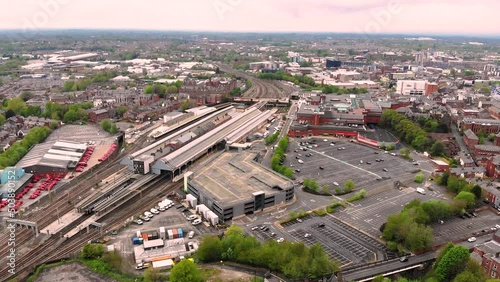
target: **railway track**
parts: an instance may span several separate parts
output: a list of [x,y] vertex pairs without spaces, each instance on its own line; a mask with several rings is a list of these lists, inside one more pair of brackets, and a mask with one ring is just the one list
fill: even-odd
[[[97,239],[101,234],[112,230],[121,228],[126,220],[132,217],[142,210],[149,209],[155,205],[160,200],[159,195],[163,196],[182,186],[182,183],[167,183],[162,179],[144,188],[143,196],[139,202],[134,198],[119,206],[124,206],[128,208],[120,209],[115,208],[116,212],[112,212],[98,221],[104,225],[105,230],[100,232],[95,229],[91,228],[92,231],[88,233],[84,230],[65,241],[59,242],[57,241],[62,240],[59,233],[52,236],[44,243],[38,246],[16,261],[16,276],[22,279],[29,275],[33,270],[34,267],[48,261],[66,258],[81,250],[84,244],[93,239]],[[0,277],[7,277],[9,280],[15,276],[9,273],[7,268],[0,270]],[[74,222],[65,229],[70,230],[78,225],[78,222]]]

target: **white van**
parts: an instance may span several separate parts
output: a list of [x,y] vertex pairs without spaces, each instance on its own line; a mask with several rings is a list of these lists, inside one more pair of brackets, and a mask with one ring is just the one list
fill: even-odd
[[194,231],[190,231],[188,234],[188,238],[191,239],[194,237],[195,233]]
[[303,164],[304,162],[300,159],[299,158],[298,163]]
[[333,185],[338,186],[339,186],[339,183],[337,182],[333,182]]
[[416,191],[421,194],[423,195],[427,194],[426,193],[425,189],[421,188],[417,188]]

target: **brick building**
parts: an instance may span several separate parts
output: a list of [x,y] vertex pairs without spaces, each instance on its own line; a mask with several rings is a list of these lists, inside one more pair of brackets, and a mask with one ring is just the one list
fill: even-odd
[[479,263],[482,267],[487,276],[495,279],[500,277],[500,230],[497,230],[495,234],[493,235],[493,239],[484,243],[474,246],[473,252],[471,256],[475,261]]
[[466,129],[471,129],[476,135],[480,130],[484,130],[487,134],[496,133],[500,132],[500,120],[488,119],[477,119],[465,118],[462,122],[462,127]]
[[485,175],[485,168],[481,167],[461,167],[457,168],[451,168],[450,170],[450,174],[456,177],[469,178],[483,178]]
[[[235,79],[219,78],[215,78],[213,79],[204,80],[190,79],[186,79],[183,83],[179,90],[180,94],[181,93],[189,94],[191,99],[195,100],[198,105],[203,105],[215,101],[220,100],[225,97],[229,97],[231,91],[235,89],[237,85],[237,81]],[[221,96],[212,96],[216,94]]]
[[486,170],[487,176],[492,178],[495,179],[500,179],[500,154],[489,159],[486,163]]
[[474,148],[475,145],[478,145],[479,140],[472,130],[468,129],[464,131],[463,139],[468,148]]
[[105,119],[109,118],[109,113],[107,109],[98,109],[100,110],[95,110],[90,112],[89,115],[89,119],[93,122],[99,122]]

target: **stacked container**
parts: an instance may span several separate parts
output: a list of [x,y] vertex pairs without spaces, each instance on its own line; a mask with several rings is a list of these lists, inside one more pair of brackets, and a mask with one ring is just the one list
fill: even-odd
[[177,231],[178,229],[178,234],[179,234],[178,238],[183,238],[184,237],[183,234],[182,228],[178,228]]
[[168,239],[171,240],[173,239],[173,234],[172,229],[170,229],[167,231],[168,237]]
[[144,241],[147,241],[148,239],[148,234],[142,234],[142,237]]
[[160,238],[164,240],[168,239],[166,237],[165,229],[164,227],[160,227],[159,232],[160,230]]
[[178,239],[179,238],[178,235],[178,230],[177,229],[173,229],[172,231],[173,235],[173,239]]
[[141,243],[138,237],[133,237],[132,242],[133,240],[133,245],[137,245],[141,244]]

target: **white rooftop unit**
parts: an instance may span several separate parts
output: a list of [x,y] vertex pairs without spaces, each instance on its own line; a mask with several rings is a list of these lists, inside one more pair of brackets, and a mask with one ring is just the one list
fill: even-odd
[[143,245],[143,246],[145,250],[150,249],[162,247],[164,246],[164,240],[160,239],[157,239],[153,240],[144,240]]
[[197,198],[191,194],[187,194],[186,197],[186,201],[189,203],[190,207],[196,207],[197,205]]
[[160,238],[160,239],[164,240],[168,239],[166,237],[165,226],[164,228],[163,226],[159,228]]
[[79,143],[73,143],[61,141],[57,141],[53,146],[54,147],[71,148],[72,149],[85,150],[87,149],[87,145]]
[[207,218],[207,213],[211,210],[203,204],[199,205],[197,205],[196,208],[196,212],[202,215],[204,217],[202,218]]
[[174,264],[172,259],[166,259],[168,260],[153,261],[152,266],[154,268],[163,268],[168,269],[172,268]]
[[206,219],[210,222],[210,224],[214,226],[218,224],[219,223],[219,219],[217,215],[214,212],[210,211],[208,212],[207,213]]
[[169,247],[183,245],[185,244],[185,242],[184,238],[179,238],[177,239],[168,240],[167,242],[167,246]]

